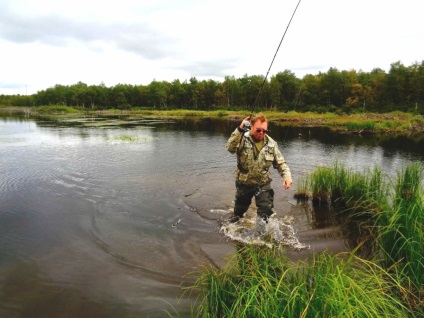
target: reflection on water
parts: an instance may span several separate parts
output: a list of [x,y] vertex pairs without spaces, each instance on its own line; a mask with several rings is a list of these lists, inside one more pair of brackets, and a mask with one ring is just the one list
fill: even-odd
[[[63,315],[83,317],[89,313],[91,317],[163,317],[165,311],[177,310],[181,317],[188,316],[193,295],[182,295],[181,286],[191,284],[187,275],[203,264],[223,265],[227,254],[232,252],[232,244],[220,231],[219,220],[226,217],[233,203],[235,158],[225,151],[225,142],[237,123],[217,120],[185,121],[151,120],[136,118],[101,119],[91,118],[69,122],[36,121],[28,118],[1,117],[0,125],[0,316],[15,317],[55,317]],[[274,184],[277,219],[291,218],[296,235],[301,244],[310,245],[312,249],[299,252],[286,251],[294,258],[302,257],[308,253],[325,249],[337,251],[346,249],[341,229],[326,210],[313,210],[309,204],[298,204],[293,197],[298,177],[311,171],[318,165],[332,165],[336,159],[352,168],[362,170],[377,164],[390,175],[406,163],[424,158],[422,141],[397,139],[387,140],[332,135],[325,129],[289,128],[274,126],[271,134],[278,142],[295,178],[294,188],[284,192],[276,174]]]

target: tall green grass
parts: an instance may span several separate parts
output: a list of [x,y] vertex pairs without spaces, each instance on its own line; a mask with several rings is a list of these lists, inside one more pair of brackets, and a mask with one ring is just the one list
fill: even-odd
[[387,268],[397,266],[405,276],[420,292],[423,297],[424,295],[424,214],[423,167],[418,164],[412,164],[399,172],[394,187],[391,203],[387,210],[378,217],[376,224],[379,228],[379,242],[385,257],[383,263]]
[[276,248],[272,249],[261,247],[246,246],[238,251],[225,270],[208,268],[202,274],[194,286],[201,291],[193,315],[197,317],[312,317],[412,317],[413,313],[403,302],[402,298],[408,294],[395,277],[374,263],[363,260],[351,254],[332,255],[328,253],[315,254],[305,262],[292,263]]
[[334,183],[334,175],[332,172],[331,168],[325,167],[318,167],[312,174],[310,178],[309,178],[311,183],[310,186],[313,196],[312,194],[313,201],[321,205],[322,203],[326,204],[330,202],[330,200],[332,191],[332,187]]
[[366,121],[362,122],[350,122],[346,124],[346,127],[348,131],[367,130],[374,130],[376,126],[376,123],[372,121]]
[[[375,167],[362,173],[348,169],[337,163],[332,168],[324,167],[319,167],[306,178],[310,180],[309,188],[310,194],[313,198],[325,196],[331,198],[330,203],[347,215],[349,219],[361,220],[360,226],[370,231],[368,237],[372,240],[374,261],[392,272],[396,272],[403,281],[404,285],[415,292],[421,300],[416,306],[423,308],[424,284],[424,215],[423,165],[419,163],[411,163],[397,173],[397,179],[393,180],[383,174],[380,168]],[[301,191],[305,191],[304,184]]]
[[337,162],[331,167],[317,167],[315,171],[306,176],[303,176],[300,180],[301,187],[298,187],[297,192],[305,194],[306,197],[312,197],[314,204],[320,205],[324,203],[340,206],[347,206],[354,208],[384,205],[387,195],[387,186],[384,182],[384,176],[381,170],[377,167],[368,170],[364,173],[357,172],[347,168]]

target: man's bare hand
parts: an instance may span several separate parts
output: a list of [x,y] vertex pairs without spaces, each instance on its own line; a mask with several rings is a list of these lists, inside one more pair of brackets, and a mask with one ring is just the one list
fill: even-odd
[[283,182],[283,186],[285,190],[287,190],[291,188],[292,184],[292,182],[287,180],[286,180],[284,181]]

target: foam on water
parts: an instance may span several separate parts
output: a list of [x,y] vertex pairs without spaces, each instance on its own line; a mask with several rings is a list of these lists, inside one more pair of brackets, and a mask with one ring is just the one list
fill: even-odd
[[276,246],[280,247],[285,246],[297,251],[310,248],[308,246],[301,243],[296,236],[296,232],[292,225],[292,218],[287,216],[280,218],[276,218],[274,213],[266,223],[262,218],[258,217],[247,216],[234,223],[229,222],[229,220],[222,220],[221,225],[220,232],[230,239],[241,243],[255,245],[265,245],[269,247]]

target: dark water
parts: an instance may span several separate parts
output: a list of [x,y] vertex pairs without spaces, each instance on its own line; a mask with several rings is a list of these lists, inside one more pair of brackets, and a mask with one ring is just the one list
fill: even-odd
[[[83,123],[79,121],[62,123],[13,117],[0,117],[0,317],[166,317],[168,313],[182,317],[189,316],[194,295],[182,294],[182,288],[193,282],[190,274],[204,264],[224,265],[223,256],[232,251],[232,244],[219,231],[218,219],[231,207],[234,194],[233,172],[236,159],[225,151],[225,142],[237,123],[224,121],[170,121],[123,118],[101,122],[95,117]],[[319,165],[331,165],[337,160],[347,166],[362,171],[376,164],[391,176],[406,163],[424,160],[424,140],[386,137],[378,139],[358,136],[337,136],[324,129],[271,127],[270,135],[277,140],[292,171],[295,183],[293,189],[284,192],[275,173],[276,211],[278,216],[291,215],[300,240],[312,247],[306,253],[328,249],[336,251],[347,249],[344,242],[326,211],[317,212],[308,205],[298,204],[293,198],[298,177],[313,170]]]

